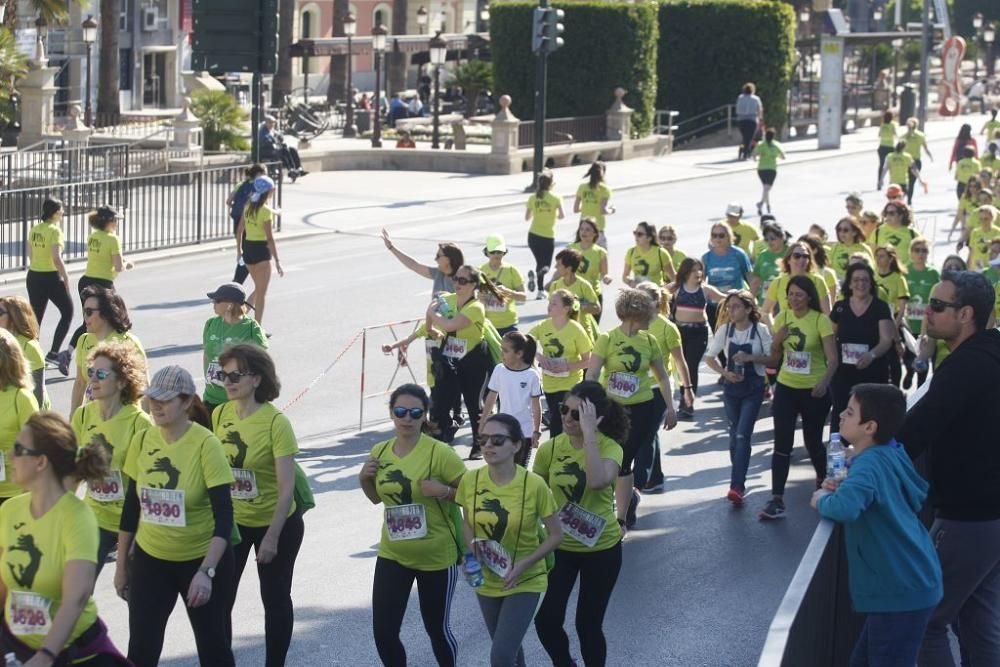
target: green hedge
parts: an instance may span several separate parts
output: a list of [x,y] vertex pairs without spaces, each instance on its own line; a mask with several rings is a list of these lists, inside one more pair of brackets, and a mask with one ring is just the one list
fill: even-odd
[[[648,134],[652,127],[656,95],[656,66],[658,31],[657,6],[651,3],[631,4],[612,2],[581,1],[577,2],[556,2],[551,6],[565,10],[565,46],[549,56],[547,114],[549,118],[604,114],[614,101],[613,92],[618,85],[628,91],[624,102],[634,109],[633,132],[641,135]],[[531,50],[532,15],[536,4],[525,2],[495,2],[490,5],[490,35],[494,74],[494,90],[496,94],[509,94],[513,100],[513,111],[520,119],[531,119],[534,114],[533,102],[536,59]]]
[[755,82],[765,110],[765,123],[781,129],[787,118],[787,97],[795,59],[794,50],[796,15],[792,6],[783,2],[767,0],[669,0],[660,5],[659,14],[660,37],[657,68],[659,81],[656,108],[679,110],[682,120],[718,106],[734,102],[745,82]]

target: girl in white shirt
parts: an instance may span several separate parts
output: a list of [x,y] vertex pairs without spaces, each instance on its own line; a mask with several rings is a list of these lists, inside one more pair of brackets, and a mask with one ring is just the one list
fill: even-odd
[[[485,400],[482,413],[484,417],[492,413],[498,397],[500,401],[500,411],[517,418],[525,434],[529,433],[533,449],[538,447],[540,434],[542,390],[539,375],[533,365],[538,344],[533,337],[516,331],[512,331],[503,336],[501,347],[502,351],[502,362],[494,367],[488,383],[488,393]],[[523,459],[527,461],[527,448]]]

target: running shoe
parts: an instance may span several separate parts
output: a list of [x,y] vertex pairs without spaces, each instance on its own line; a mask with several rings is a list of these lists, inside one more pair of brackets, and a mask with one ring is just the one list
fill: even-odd
[[683,407],[677,410],[677,416],[679,420],[690,421],[694,421],[694,413],[692,408],[688,407]]
[[64,376],[68,376],[69,370],[71,364],[72,354],[71,350],[67,349],[59,352],[57,356],[58,360],[57,363],[59,372]]
[[537,292],[536,296],[536,300],[543,300],[547,298],[545,292],[541,289],[540,288]]
[[776,498],[772,498],[759,513],[758,517],[762,520],[776,520],[774,519],[784,518],[785,506],[782,499]]
[[535,273],[533,270],[529,270],[527,276],[527,291],[530,292],[535,291]]
[[757,202],[756,205],[758,216],[760,216],[763,214],[762,211],[763,202]]
[[46,354],[45,359],[46,362],[54,366],[58,366],[59,357],[59,353],[55,352],[50,352]]
[[473,446],[469,454],[468,460],[478,460],[482,459],[481,451],[479,446]]
[[641,496],[637,491],[633,490],[631,500],[626,514],[625,527],[630,530],[634,527],[637,521],[637,514],[636,514],[638,506],[641,500]]
[[665,482],[661,481],[657,483],[648,483],[643,489],[643,493],[662,493],[664,490],[664,483]]
[[734,507],[742,507],[744,503],[744,493],[736,488],[730,488],[727,494],[726,498],[731,502]]

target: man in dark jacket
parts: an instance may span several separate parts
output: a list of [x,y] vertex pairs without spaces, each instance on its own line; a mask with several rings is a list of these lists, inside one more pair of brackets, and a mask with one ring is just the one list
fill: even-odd
[[930,499],[936,515],[931,531],[944,574],[944,596],[929,624],[919,658],[920,667],[954,666],[948,635],[948,625],[958,622],[961,645],[972,665],[1000,665],[1000,434],[992,418],[1000,406],[1000,331],[990,327],[995,299],[994,289],[983,275],[971,272],[946,272],[931,294],[927,311],[927,334],[944,342],[951,353],[936,369],[926,394],[912,407],[897,437],[913,459],[925,454],[930,470]]

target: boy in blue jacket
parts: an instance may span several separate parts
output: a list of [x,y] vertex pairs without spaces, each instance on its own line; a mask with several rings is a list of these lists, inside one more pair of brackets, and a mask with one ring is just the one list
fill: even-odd
[[906,414],[906,398],[897,387],[886,384],[860,384],[855,386],[846,409],[840,414],[840,434],[853,445],[855,453],[847,478],[840,483],[827,479],[812,497],[812,505],[821,515],[844,525],[851,597],[856,611],[868,615],[851,658],[851,666],[872,665],[915,665],[927,624],[943,593],[941,566],[930,536],[917,515],[927,495],[928,483],[918,475],[904,449],[893,439]]

